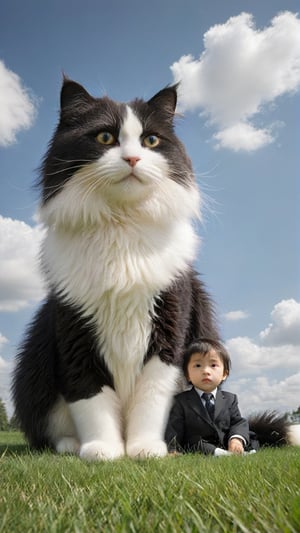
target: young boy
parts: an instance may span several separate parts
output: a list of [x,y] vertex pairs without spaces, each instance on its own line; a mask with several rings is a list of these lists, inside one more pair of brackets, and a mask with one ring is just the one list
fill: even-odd
[[[242,454],[245,450],[249,450],[250,444],[249,426],[247,420],[242,417],[239,410],[237,396],[233,393],[222,391],[220,385],[229,375],[231,363],[229,355],[223,345],[217,341],[206,339],[201,339],[189,346],[184,355],[183,369],[186,378],[194,386],[190,389],[175,396],[166,430],[166,441],[170,453],[183,452],[201,452],[208,455],[217,455]],[[254,440],[251,447],[258,448],[258,441]]]

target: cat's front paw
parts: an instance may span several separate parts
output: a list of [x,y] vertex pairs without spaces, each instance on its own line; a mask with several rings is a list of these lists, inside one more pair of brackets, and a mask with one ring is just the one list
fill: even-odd
[[163,457],[167,455],[167,447],[164,441],[160,440],[151,440],[153,441],[145,440],[137,440],[128,442],[126,447],[127,455],[133,458],[138,458],[140,459],[152,457]]
[[124,444],[121,442],[109,442],[94,440],[86,443],[81,446],[79,455],[83,459],[90,461],[112,460],[123,456],[125,452],[124,448]]

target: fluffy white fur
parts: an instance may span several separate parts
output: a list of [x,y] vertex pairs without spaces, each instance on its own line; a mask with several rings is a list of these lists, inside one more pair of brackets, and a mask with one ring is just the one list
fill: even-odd
[[295,424],[290,426],[289,431],[288,440],[289,438],[289,444],[295,446],[300,446],[300,424]]
[[136,383],[135,393],[127,413],[127,421],[126,446],[127,454],[133,457],[137,456],[141,457],[156,456],[164,456],[167,452],[167,448],[163,438],[165,426],[171,405],[172,398],[176,390],[176,384],[180,373],[178,368],[164,364],[158,357],[153,357],[144,368]]
[[[115,392],[107,388],[95,397],[68,405],[61,400],[50,416],[49,433],[53,432],[58,420],[64,420],[69,431],[55,436],[57,451],[69,451],[80,443],[80,455],[88,459],[113,458],[124,454],[124,435],[127,453],[132,456],[164,455],[167,449],[163,441],[164,425],[171,399],[176,390],[178,370],[163,363],[155,356],[143,369],[143,361],[148,345],[155,297],[179,275],[185,271],[194,259],[197,241],[191,220],[199,211],[199,196],[195,186],[184,187],[169,178],[168,162],[161,154],[143,147],[140,141],[143,126],[129,107],[127,117],[120,132],[119,145],[112,148],[99,160],[81,169],[64,186],[61,191],[41,209],[41,218],[49,228],[43,248],[43,263],[50,284],[58,289],[65,300],[80,307],[85,316],[92,316],[100,349],[114,378]],[[140,158],[132,168],[125,159],[129,157]],[[71,432],[72,420],[77,431]],[[121,426],[122,416],[126,423]]]
[[91,398],[75,402],[69,405],[70,411],[74,420],[81,445],[80,452],[81,457],[87,459],[100,459],[104,458],[113,459],[124,455],[124,444],[122,435],[121,416],[121,408],[120,401],[115,391],[108,387],[103,387],[102,392]]

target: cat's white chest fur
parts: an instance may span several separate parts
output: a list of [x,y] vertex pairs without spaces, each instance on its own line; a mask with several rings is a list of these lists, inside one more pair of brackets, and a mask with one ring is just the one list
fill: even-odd
[[191,224],[173,221],[168,227],[150,230],[148,226],[141,227],[111,223],[73,235],[63,230],[49,229],[43,249],[43,259],[51,285],[60,291],[66,301],[79,307],[85,316],[91,318],[97,337],[99,349],[109,369],[113,376],[116,390],[122,401],[126,403],[132,392],[135,381],[140,372],[146,352],[151,332],[151,318],[153,314],[155,297],[163,290],[167,288],[177,275],[185,270],[193,258],[195,246],[195,237]]

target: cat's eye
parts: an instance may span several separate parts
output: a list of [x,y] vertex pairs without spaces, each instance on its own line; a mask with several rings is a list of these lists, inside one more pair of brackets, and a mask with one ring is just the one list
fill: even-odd
[[148,148],[154,148],[159,145],[160,141],[159,137],[156,135],[152,134],[147,136],[143,139],[143,145],[147,147]]
[[116,139],[115,138],[111,133],[107,131],[102,131],[104,132],[100,132],[96,137],[97,141],[101,144],[106,145],[112,145],[116,143]]

